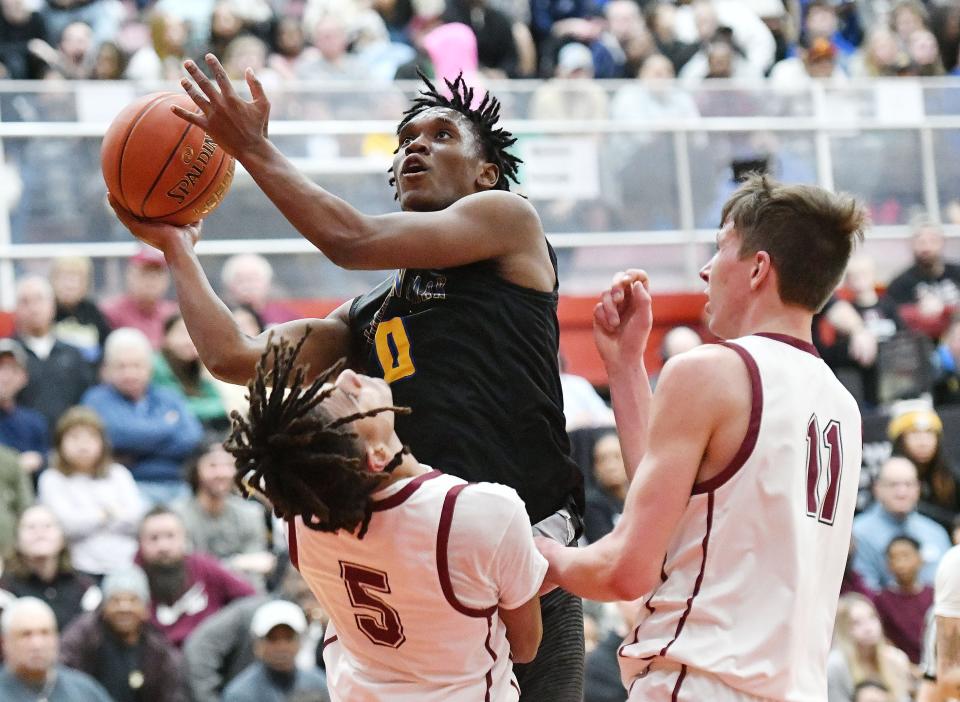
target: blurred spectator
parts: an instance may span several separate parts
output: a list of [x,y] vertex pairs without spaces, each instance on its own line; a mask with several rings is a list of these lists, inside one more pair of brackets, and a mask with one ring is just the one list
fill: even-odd
[[618,651],[633,624],[639,618],[642,599],[634,602],[616,602],[617,615],[614,626],[603,632],[600,640],[593,651],[588,654],[585,660],[584,683],[584,702],[623,702],[625,694],[618,663]]
[[92,76],[93,80],[123,80],[129,62],[129,58],[125,51],[116,43],[112,41],[105,41],[97,47]]
[[943,424],[938,414],[924,400],[896,402],[891,411],[891,419],[888,425],[887,434],[892,443],[892,455],[906,457],[916,466],[920,484],[920,496],[918,512],[936,521],[947,530],[952,528],[954,519],[960,510],[960,473],[951,463],[943,447]]
[[[729,42],[743,58],[737,61],[737,68],[734,72],[737,77],[762,77],[773,64],[777,45],[769,29],[747,4],[738,0],[694,0],[688,5],[679,7],[676,16],[676,32],[681,41],[707,43],[716,37],[719,31],[729,37]],[[681,78],[695,77],[681,69],[680,74]],[[705,75],[698,69],[693,69],[695,75]]]
[[627,479],[618,434],[614,431],[598,436],[593,448],[593,480],[589,482],[586,491],[586,507],[584,517],[584,535],[589,542],[593,543],[612,531],[620,517],[629,484]]
[[172,315],[177,312],[177,304],[164,298],[170,283],[169,275],[163,255],[155,249],[146,247],[129,259],[125,273],[126,293],[103,303],[102,310],[113,329],[124,327],[134,327],[145,334],[154,348],[159,348],[163,339],[163,324]]
[[13,450],[0,446],[0,559],[11,552],[14,547],[16,536],[16,525],[23,513],[33,502],[33,489],[31,481],[28,475],[21,467],[18,460],[18,454]]
[[[741,79],[757,81],[764,75],[746,60],[741,51],[735,44],[730,31],[725,28],[721,28],[703,42],[700,49],[681,69],[679,76],[686,86],[694,87],[705,79]],[[699,3],[708,12],[710,3]]]
[[566,363],[564,358],[560,356],[560,375],[563,399],[563,406],[566,422],[567,432],[584,428],[614,426],[613,412],[591,383],[584,377],[566,372]]
[[859,51],[851,58],[849,67],[851,76],[856,78],[892,76],[901,75],[909,69],[910,59],[905,49],[901,46],[895,33],[888,27],[881,25],[871,28],[864,42]]
[[[251,623],[255,612],[268,599],[263,597],[250,597],[232,603],[204,621],[185,642],[184,650],[193,699],[218,702],[223,689],[243,670],[255,662],[253,643],[250,636]],[[321,664],[323,633],[326,616],[315,597],[298,571],[290,565],[285,572],[276,596],[297,603],[303,611],[309,623],[307,631],[301,638],[300,650],[297,656],[297,667],[302,670],[312,670]]]
[[476,37],[472,29],[461,23],[448,23],[437,26],[424,34],[422,38],[422,48],[426,53],[433,68],[433,73],[438,81],[448,80],[453,81],[461,72],[467,84],[483,93],[482,78],[479,71],[479,58]]
[[299,65],[296,74],[300,79],[319,80],[363,80],[360,69],[354,56],[348,53],[349,42],[344,23],[337,14],[326,14],[318,19],[313,27],[310,35],[311,41],[317,52]]
[[[610,113],[611,119],[639,121],[668,121],[672,122],[698,118],[699,114],[696,104],[687,92],[680,89],[671,82],[675,77],[672,64],[663,54],[653,54],[644,61],[637,76],[639,80],[625,85],[617,90],[612,101]],[[636,135],[642,143],[648,143],[654,138],[652,134],[641,133]]]
[[187,479],[193,491],[193,497],[181,499],[172,505],[181,517],[194,550],[211,554],[232,570],[246,578],[261,589],[265,578],[274,568],[277,559],[268,550],[263,508],[258,502],[245,500],[235,492],[236,463],[234,457],[224,449],[218,438],[206,441],[187,467]]
[[16,401],[17,394],[28,384],[28,357],[22,346],[15,339],[0,339],[0,444],[18,451],[18,461],[23,471],[28,474],[34,474],[45,464],[47,452],[50,446],[47,418],[36,410],[20,406]]
[[296,657],[300,647],[300,638],[307,630],[307,620],[301,608],[292,602],[273,600],[263,604],[255,611],[249,631],[254,638],[254,652],[258,661],[241,672],[226,688],[223,694],[223,702],[258,702],[287,699],[296,693],[310,691],[324,693],[317,698],[329,702],[325,675],[318,669],[301,670],[296,667]]
[[[660,347],[659,354],[663,364],[673,357],[703,344],[702,338],[698,332],[689,327],[680,325],[672,328],[663,336]],[[655,388],[659,375],[659,371],[651,376],[651,385]]]
[[99,683],[85,673],[57,664],[59,642],[54,614],[46,603],[33,597],[22,597],[6,608],[2,617],[4,668],[0,675],[0,699],[9,702],[113,702],[110,696]]
[[247,305],[255,312],[262,326],[271,326],[299,318],[300,314],[281,303],[271,299],[273,275],[273,268],[265,257],[254,253],[246,253],[233,255],[225,261],[221,274],[221,282],[224,288],[225,298],[231,306]]
[[80,349],[86,359],[91,362],[99,362],[103,344],[111,329],[105,317],[89,294],[91,280],[92,264],[90,258],[79,256],[61,257],[54,260],[50,274],[50,280],[54,293],[56,305],[54,332],[57,338]]
[[20,80],[25,79],[38,79],[41,75],[41,68],[39,60],[29,49],[30,42],[36,40],[44,40],[46,36],[46,28],[41,15],[35,9],[36,5],[25,0],[1,0],[0,5],[0,62],[6,68],[7,78]]
[[269,54],[267,64],[282,80],[292,80],[296,78],[298,67],[307,55],[305,51],[306,47],[306,39],[301,21],[295,17],[282,16],[276,24],[273,44],[274,50]]
[[518,51],[510,18],[498,10],[489,6],[488,0],[447,0],[443,18],[445,22],[458,22],[470,27],[477,39],[478,57],[480,68],[491,78],[518,77]]
[[908,536],[898,536],[893,538],[887,548],[888,567],[895,579],[894,583],[884,588],[875,596],[874,601],[887,639],[906,654],[913,664],[919,664],[925,615],[933,603],[934,591],[930,585],[921,583],[917,580],[923,562],[918,541]]
[[90,25],[82,21],[73,21],[63,28],[59,35],[48,25],[48,36],[59,36],[56,50],[46,42],[38,39],[32,40],[29,45],[31,52],[49,67],[68,79],[82,80],[91,78],[93,71],[95,44],[93,31]]
[[859,593],[872,600],[876,596],[876,591],[867,586],[863,579],[853,568],[853,563],[856,550],[856,544],[851,534],[851,539],[850,546],[845,564],[840,590],[840,595],[850,592]]
[[155,507],[145,515],[140,527],[138,562],[146,574],[150,585],[152,623],[163,631],[173,645],[180,647],[186,638],[202,621],[232,601],[254,594],[252,586],[227,571],[211,556],[187,552],[187,534],[181,518],[167,507]]
[[18,597],[30,596],[39,598],[48,604],[54,611],[58,628],[62,630],[76,617],[83,612],[93,610],[100,602],[101,594],[92,579],[75,571],[72,565],[62,529],[51,511],[44,506],[36,505],[25,510],[18,524],[16,544],[12,556],[5,562],[3,575],[0,579],[0,588]]
[[205,42],[210,52],[220,57],[224,55],[226,48],[233,39],[246,33],[246,27],[233,2],[229,0],[217,0],[210,14],[209,29],[209,36]]
[[150,42],[141,47],[131,57],[123,77],[132,80],[174,80],[182,74],[182,61],[188,57],[189,31],[187,23],[184,19],[169,12],[164,12],[155,8],[150,14],[147,21],[150,31]]
[[816,38],[805,48],[799,48],[797,55],[783,60],[775,64],[770,74],[770,85],[780,89],[801,89],[810,85],[813,79],[829,79],[834,85],[845,83],[846,75],[837,63],[837,48],[826,38]]
[[[879,377],[876,362],[880,344],[889,340],[904,326],[896,305],[887,294],[878,295],[874,260],[863,253],[851,257],[845,275],[844,289],[853,297],[848,300],[835,296],[829,300],[814,321],[814,342],[824,360],[846,383],[860,403],[872,408],[879,405]],[[837,337],[830,343],[821,329],[821,320],[827,321]],[[853,372],[857,387],[852,386],[843,375],[843,371]]]
[[40,476],[38,495],[39,501],[48,507],[61,524],[69,545],[74,566],[84,573],[100,576],[131,564],[137,548],[135,535],[144,507],[139,491],[128,470],[113,461],[103,425],[98,415],[90,408],[79,406],[67,411],[57,424],[50,468]]
[[94,380],[93,371],[78,349],[57,339],[54,333],[55,301],[53,289],[47,280],[38,276],[25,276],[18,281],[16,291],[15,325],[16,338],[27,352],[27,383],[18,396],[18,402],[43,414],[47,420],[48,430],[52,428],[67,409],[79,402],[80,398]]
[[[246,386],[229,383],[213,378],[214,385],[221,399],[227,416],[234,410],[244,413],[249,409]],[[231,311],[242,333],[252,337],[259,335],[264,329],[263,323],[257,312],[247,305],[239,305],[232,308]]]
[[934,357],[935,377],[933,389],[933,399],[935,406],[960,403],[960,315],[955,314],[943,336],[940,344],[937,348]]
[[699,49],[699,42],[693,41],[689,42],[678,40],[676,33],[676,21],[677,9],[675,5],[668,3],[656,3],[650,10],[648,16],[648,23],[659,51],[670,60],[676,74]]
[[153,355],[149,342],[141,331],[130,328],[120,328],[110,334],[104,348],[103,383],[90,389],[83,397],[83,403],[93,408],[102,419],[117,459],[130,470],[145,500],[151,504],[170,502],[189,492],[182,478],[182,462],[195,449],[202,437],[202,427],[181,396],[168,389],[157,387],[151,383]]
[[874,485],[875,503],[854,518],[853,532],[856,548],[853,566],[871,589],[877,590],[893,583],[894,579],[887,566],[886,549],[893,537],[902,534],[910,536],[920,543],[924,563],[919,580],[926,584],[932,583],[938,561],[951,545],[946,530],[936,522],[920,514],[916,509],[920,494],[920,487],[916,467],[907,458],[892,456],[882,465]]
[[279,83],[278,78],[272,69],[267,66],[268,48],[266,43],[258,37],[249,35],[242,35],[231,40],[226,49],[222,58],[222,62],[227,75],[233,81],[243,81],[247,67],[253,69],[263,84],[269,86]]
[[892,699],[896,702],[905,702],[910,699],[910,664],[905,654],[884,640],[880,621],[874,606],[865,596],[850,593],[840,597],[835,624],[834,637],[834,646],[829,655],[827,666],[828,688],[827,702],[852,702],[856,685],[868,680],[878,680],[892,692]]
[[890,13],[891,26],[904,46],[908,45],[911,35],[915,32],[929,27],[929,14],[924,4],[918,0],[897,0]]
[[623,77],[631,78],[636,76],[645,60],[659,51],[652,35],[645,22],[638,3],[633,0],[609,0],[604,7],[604,13],[611,34],[616,39],[625,58]]
[[935,35],[927,29],[919,29],[912,33],[907,42],[907,52],[910,59],[911,68],[910,73],[921,77],[942,76],[946,73],[940,54],[939,46]]
[[533,93],[529,110],[530,118],[536,120],[598,120],[607,118],[608,97],[605,90],[593,80],[593,59],[590,50],[584,45],[577,42],[572,42],[565,45],[560,51],[556,63],[554,79],[541,84]]
[[[899,305],[915,305],[921,322],[926,320],[932,323],[941,319],[945,311],[956,307],[960,299],[960,265],[944,260],[945,241],[942,227],[929,219],[924,217],[912,220],[911,246],[913,257],[913,265],[892,279],[887,289],[887,295]],[[935,336],[943,330],[938,327]]]
[[186,328],[181,315],[177,313],[164,322],[164,338],[161,347],[153,356],[152,385],[171,390],[181,395],[192,413],[206,429],[223,430],[229,423],[221,397],[209,373],[202,364],[195,346]]
[[838,15],[838,4],[829,0],[811,0],[806,3],[800,43],[813,49],[818,39],[826,40],[834,49],[834,54],[839,53],[844,60],[853,54],[857,48],[856,44],[848,39],[840,30],[840,19]]
[[149,586],[144,572],[134,565],[107,575],[102,584],[103,604],[97,611],[79,616],[62,634],[60,657],[64,664],[84,672],[99,681],[116,702],[187,702],[187,696],[181,656],[149,622]]

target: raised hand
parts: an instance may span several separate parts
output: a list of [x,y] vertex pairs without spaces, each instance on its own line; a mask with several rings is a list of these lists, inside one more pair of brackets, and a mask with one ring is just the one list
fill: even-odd
[[163,223],[141,220],[120,205],[112,196],[108,194],[108,202],[113,209],[121,223],[128,228],[136,238],[166,254],[177,244],[185,243],[192,248],[201,237],[201,221],[183,226],[179,226]]
[[213,54],[206,54],[205,60],[216,82],[210,80],[192,60],[184,61],[184,67],[190,77],[181,78],[181,84],[187,94],[198,107],[199,112],[190,112],[178,106],[171,108],[176,115],[206,131],[224,150],[242,162],[243,156],[263,146],[266,142],[270,105],[259,80],[251,68],[246,69],[245,78],[251,92],[252,100],[246,101],[238,95],[221,64]]
[[648,289],[649,279],[645,271],[638,269],[629,269],[615,275],[609,288],[603,292],[594,310],[594,339],[602,359],[608,367],[612,364],[641,362],[652,326],[652,300]]

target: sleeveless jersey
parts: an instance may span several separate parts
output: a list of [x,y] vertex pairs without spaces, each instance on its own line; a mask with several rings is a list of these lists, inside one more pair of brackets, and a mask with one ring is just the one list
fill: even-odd
[[308,529],[298,517],[292,528],[291,557],[330,618],[323,650],[329,689],[334,702],[515,702],[519,696],[504,626],[498,615],[498,604],[513,610],[535,596],[546,571],[546,562],[534,546],[526,512],[514,490],[501,485],[468,483],[434,471],[389,486],[375,495],[369,529],[362,540],[344,531],[333,534]]
[[682,683],[686,672],[709,674],[728,687],[756,697],[789,702],[823,702],[827,696],[826,666],[840,586],[849,545],[860,471],[862,431],[858,405],[809,344],[785,335],[761,334],[728,341],[747,366],[752,390],[752,406],[747,435],[732,462],[717,476],[696,486],[668,548],[662,568],[660,585],[648,596],[636,627],[619,651],[623,684],[642,692],[646,670],[674,666],[679,672],[672,699],[683,700]]
[[[491,260],[454,268],[433,270],[405,269],[354,301],[350,309],[352,355],[365,374],[382,377],[391,385],[396,405],[413,407],[412,414],[396,416],[396,432],[422,462],[443,467],[445,472],[472,481],[494,481],[514,488],[526,505],[532,523],[539,521],[566,505],[572,495],[582,515],[583,490],[581,473],[571,458],[565,424],[558,365],[557,292],[545,293],[517,286],[501,278]],[[556,271],[556,262],[552,247],[549,252]]]

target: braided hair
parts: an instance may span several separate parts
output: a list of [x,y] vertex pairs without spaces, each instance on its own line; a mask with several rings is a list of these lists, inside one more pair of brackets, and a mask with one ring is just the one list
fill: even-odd
[[[396,130],[398,134],[413,119],[427,110],[438,106],[455,111],[467,119],[473,127],[483,150],[483,159],[497,166],[499,177],[492,189],[510,191],[510,181],[518,182],[517,173],[521,159],[506,150],[517,141],[511,132],[497,126],[501,106],[499,100],[487,92],[478,106],[473,109],[474,89],[468,86],[461,72],[453,82],[443,79],[450,93],[450,97],[441,94],[434,85],[421,71],[417,72],[427,87],[414,100],[410,108],[404,112]],[[390,167],[390,185],[395,186],[397,176]]]
[[365,469],[364,448],[357,435],[345,427],[354,421],[384,412],[409,413],[408,408],[382,407],[337,418],[322,404],[337,389],[330,385],[345,365],[343,358],[321,374],[308,386],[305,382],[307,367],[294,365],[310,328],[295,345],[282,338],[274,345],[272,336],[256,367],[255,377],[247,384],[251,408],[246,418],[235,410],[231,413],[232,429],[224,447],[236,460],[235,482],[246,497],[257,490],[268,499],[276,516],[287,520],[299,515],[307,527],[322,532],[353,531],[359,526],[359,539],[366,533],[371,514],[369,508],[370,496],[388,479],[386,473],[374,473]]

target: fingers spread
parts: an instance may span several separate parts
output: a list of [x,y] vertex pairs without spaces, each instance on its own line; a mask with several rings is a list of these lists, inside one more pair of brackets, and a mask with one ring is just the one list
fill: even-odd
[[267,99],[261,82],[254,72],[252,68],[247,68],[245,72],[246,81],[251,92],[252,99],[257,102]]
[[219,90],[201,70],[197,64],[191,60],[186,60],[183,65],[185,69],[196,84],[200,91],[211,101],[216,100],[220,95]]
[[201,128],[206,132],[207,126],[207,122],[205,116],[201,112],[196,113],[186,110],[179,106],[175,105],[171,106],[171,110],[176,116]]
[[224,68],[217,58],[212,54],[208,53],[205,57],[205,61],[214,77],[221,92],[225,97],[232,98],[236,98],[236,93]]

